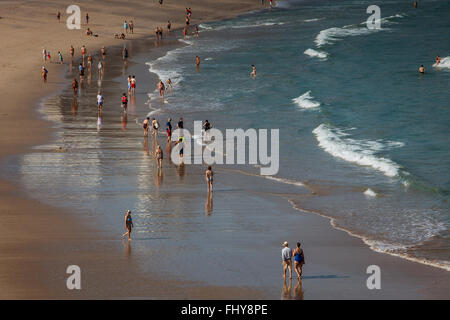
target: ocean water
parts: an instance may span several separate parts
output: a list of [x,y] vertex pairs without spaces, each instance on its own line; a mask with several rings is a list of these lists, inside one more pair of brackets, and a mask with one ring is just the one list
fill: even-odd
[[[148,63],[149,69],[163,79],[176,79],[176,90],[168,99],[166,109],[196,114],[198,119],[208,118],[217,128],[280,128],[281,169],[275,179],[279,181],[302,183],[314,189],[327,191],[316,197],[293,201],[299,207],[331,217],[334,225],[362,238],[374,249],[449,269],[450,255],[449,169],[450,71],[450,43],[446,40],[450,31],[450,3],[446,1],[428,1],[415,10],[408,1],[382,1],[381,8],[381,30],[371,30],[366,27],[368,1],[279,1],[276,8],[252,13],[234,19],[200,25],[201,38],[190,37],[184,40],[186,46],[172,51],[160,59]],[[191,65],[195,55],[200,55],[202,62],[198,73]],[[249,76],[252,64],[257,66],[257,78],[252,80]],[[439,68],[433,64],[438,53],[443,59]],[[427,73],[420,76],[416,70],[423,63]]]
[[[200,36],[173,40],[170,47],[162,48],[148,44],[141,49],[129,47],[131,58],[128,67],[110,57],[121,50],[111,51],[105,66],[105,78],[99,80],[95,72],[82,88],[75,104],[70,89],[43,102],[42,113],[56,128],[54,141],[14,160],[9,169],[36,199],[72,209],[120,235],[122,229],[122,213],[131,207],[138,225],[133,249],[145,270],[160,270],[186,278],[221,285],[270,286],[270,281],[278,282],[278,275],[263,273],[278,267],[280,236],[271,224],[282,218],[295,226],[295,216],[271,216],[278,206],[267,196],[257,196],[258,192],[289,194],[290,205],[297,209],[330,217],[333,225],[363,239],[372,249],[450,270],[450,224],[449,199],[450,41],[450,3],[444,0],[421,2],[416,10],[409,1],[383,1],[381,5],[381,30],[369,30],[364,26],[370,1],[306,1],[284,0],[271,10],[259,10],[233,19],[199,25]],[[240,174],[220,165],[213,207],[204,196],[204,166],[177,167],[165,161],[163,174],[158,173],[151,152],[156,142],[143,140],[140,124],[147,115],[157,117],[163,128],[167,118],[184,116],[186,128],[193,129],[193,120],[208,120],[217,128],[280,128],[280,171],[273,177],[258,177],[259,167],[239,166]],[[127,74],[137,74],[137,97],[131,100],[126,118],[120,111],[120,96],[126,89]],[[271,265],[266,252],[247,254],[263,232],[277,265]],[[163,80],[172,79],[174,87],[161,101],[155,89],[158,76]],[[100,89],[106,98],[102,116],[96,113],[95,96]],[[223,259],[209,259],[210,251],[218,248]],[[250,77],[252,63],[257,67],[257,78]],[[441,66],[433,66],[437,54],[443,58]],[[427,73],[420,76],[416,70],[423,63]],[[194,59],[197,54],[201,60],[200,69],[195,68]],[[220,278],[212,271],[223,270]]]

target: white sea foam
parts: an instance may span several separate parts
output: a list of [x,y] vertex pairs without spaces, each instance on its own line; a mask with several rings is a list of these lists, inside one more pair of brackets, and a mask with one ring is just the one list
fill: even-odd
[[282,178],[271,176],[261,176],[263,177],[270,180],[276,181],[282,183],[296,186],[301,187],[305,187],[305,185],[301,182],[299,181]]
[[311,91],[307,91],[307,92],[296,98],[292,99],[292,101],[300,107],[304,109],[308,109],[315,108],[320,106],[320,103],[316,101],[313,100],[313,96],[311,95]]
[[268,21],[260,21],[262,22],[252,23],[246,23],[228,24],[216,26],[215,27],[210,25],[204,24],[200,24],[199,27],[206,30],[216,30],[216,31],[228,29],[234,29],[251,28],[269,26],[284,25],[285,23],[286,22]]
[[322,59],[326,59],[328,55],[328,53],[323,51],[317,51],[313,49],[310,48],[306,50],[305,49],[304,54],[305,54],[311,57],[316,57]]
[[322,124],[313,130],[320,147],[333,156],[362,166],[369,166],[381,172],[389,177],[394,177],[399,175],[400,166],[396,163],[389,159],[377,156],[376,153],[382,150],[389,148],[399,147],[403,145],[402,143],[394,142],[383,143],[379,141],[359,140],[348,138],[349,134],[337,128],[334,128],[328,125]]
[[325,18],[312,18],[314,19],[310,19],[302,20],[305,22],[313,22],[322,20]]
[[378,194],[371,189],[369,188],[364,192],[364,196],[365,195],[369,197],[376,197],[377,195]]
[[383,25],[396,23],[395,20],[405,17],[403,16],[405,15],[397,14],[392,16],[386,17],[379,20],[381,27],[380,29],[368,29],[365,21],[358,25],[349,25],[342,27],[334,27],[322,30],[319,33],[314,40],[318,48],[327,44],[331,44],[337,41],[341,40],[346,37],[354,36],[365,35],[389,29],[383,27]]
[[432,67],[441,68],[450,68],[450,56],[446,56],[448,57],[441,58],[441,62],[437,65],[436,63],[432,65],[434,66]]

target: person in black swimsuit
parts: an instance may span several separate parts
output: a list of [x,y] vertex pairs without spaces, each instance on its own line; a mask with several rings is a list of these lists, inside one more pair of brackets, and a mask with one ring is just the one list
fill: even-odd
[[132,228],[134,228],[133,222],[131,216],[131,211],[129,210],[127,210],[125,217],[125,227],[127,231],[122,236],[123,239],[127,234],[128,236],[128,240],[131,240],[131,234]]

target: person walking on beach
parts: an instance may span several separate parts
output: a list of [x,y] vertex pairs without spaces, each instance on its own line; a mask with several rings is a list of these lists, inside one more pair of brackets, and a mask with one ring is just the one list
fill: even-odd
[[126,113],[127,111],[127,107],[128,99],[126,93],[123,93],[122,98],[122,104],[123,112]]
[[61,52],[59,51],[58,50],[58,55],[60,64],[64,63],[63,62],[63,57]]
[[157,167],[160,168],[162,167],[163,153],[162,149],[160,145],[158,145],[156,151]]
[[207,186],[208,193],[212,193],[213,191],[213,178],[214,172],[213,174],[212,167],[210,166],[208,166],[207,171],[206,169],[205,175]]
[[125,217],[125,228],[127,231],[122,235],[122,239],[126,236],[128,236],[128,240],[132,240],[131,237],[132,228],[134,228],[134,226],[131,215],[131,211],[129,210],[127,210]]
[[72,86],[74,93],[75,96],[78,92],[78,83],[75,77],[72,82]]
[[199,67],[200,63],[200,59],[198,55],[195,57],[195,62],[197,69]]
[[103,74],[103,64],[101,60],[100,60],[98,64],[98,68],[99,76],[101,77]]
[[251,76],[252,78],[256,77],[256,69],[255,65],[252,65],[252,69]]
[[83,60],[84,61],[87,50],[84,44],[81,48],[81,52]]
[[48,71],[45,67],[44,65],[42,68],[41,75],[44,82],[47,82],[47,77]]
[[89,54],[87,58],[87,65],[89,69],[91,69],[92,63],[92,56]]
[[86,12],[85,19],[86,24],[90,23],[89,22],[89,14],[87,13]]
[[288,247],[288,243],[286,240],[283,244],[283,248],[281,254],[282,258],[283,272],[283,276],[286,280],[286,274],[288,268],[290,276],[289,279],[292,279],[292,260],[291,262],[292,254],[292,250]]
[[131,87],[130,91],[131,95],[135,95],[136,81],[136,79],[134,75],[133,75],[130,80],[130,89]]
[[160,95],[160,97],[164,98],[164,94],[165,88],[164,83],[160,80],[158,84],[158,88]]
[[44,63],[47,59],[47,52],[45,48],[44,47],[42,51],[43,57],[43,58]]
[[128,33],[128,27],[129,29],[127,21],[124,21],[123,27],[126,34]]
[[171,24],[170,19],[167,24],[167,27],[169,34],[171,30]]
[[128,51],[125,45],[122,52],[122,54],[123,60],[125,64],[127,63],[128,55]]
[[184,127],[184,122],[182,117],[180,117],[178,122],[177,125],[178,129],[183,129]]
[[144,136],[147,137],[148,135],[150,122],[150,118],[148,117],[143,121],[142,126],[144,130]]
[[60,11],[57,11],[57,19],[59,23],[60,21],[61,15]]
[[104,61],[106,57],[106,48],[103,46],[101,50],[102,58]]
[[70,53],[72,60],[74,56],[74,54],[75,49],[74,48],[71,44],[70,49]]
[[167,141],[168,142],[172,141],[171,140],[172,130],[172,125],[171,123],[172,119],[170,118],[168,118],[168,120],[166,124]]
[[104,98],[101,92],[99,91],[97,96],[97,100],[98,110],[101,111],[103,106]]
[[79,71],[80,81],[82,81],[84,76],[84,68],[81,62],[79,65]]
[[305,265],[304,253],[302,248],[301,250],[301,246],[300,242],[297,242],[296,248],[293,250],[294,266],[296,272],[298,276],[298,279],[301,279],[302,273],[302,268],[304,263]]
[[131,34],[135,33],[134,32],[134,24],[132,20],[131,20],[129,24],[129,29]]

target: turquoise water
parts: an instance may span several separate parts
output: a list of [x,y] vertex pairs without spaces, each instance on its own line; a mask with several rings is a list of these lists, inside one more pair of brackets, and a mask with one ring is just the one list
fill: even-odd
[[[217,128],[280,128],[280,170],[277,176],[287,182],[301,182],[316,188],[329,190],[323,196],[295,202],[300,207],[335,218],[334,224],[364,238],[373,249],[427,261],[447,268],[450,259],[449,234],[450,219],[448,202],[450,186],[449,174],[450,66],[450,44],[448,40],[450,29],[450,3],[446,1],[428,1],[415,10],[409,1],[384,1],[379,5],[381,10],[381,30],[368,30],[365,23],[368,16],[366,9],[373,1],[279,1],[276,9],[256,12],[230,20],[200,25],[201,38],[189,37],[184,40],[187,46],[171,51],[160,59],[148,62],[149,69],[165,80],[170,77],[175,83],[175,90],[162,105],[154,93],[149,94],[150,114],[156,115],[178,110],[198,120],[210,119]],[[194,70],[193,59],[198,54],[202,61],[199,71]],[[440,68],[432,66],[438,53],[444,59]],[[252,64],[256,65],[257,77],[252,80],[249,76]],[[427,73],[420,76],[416,69],[423,63]]]

